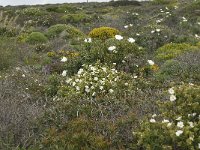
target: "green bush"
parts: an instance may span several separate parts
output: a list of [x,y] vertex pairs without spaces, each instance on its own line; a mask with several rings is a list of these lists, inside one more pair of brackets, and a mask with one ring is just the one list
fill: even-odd
[[138,33],[141,35],[136,38],[138,44],[144,47],[149,50],[149,51],[151,54],[153,50],[154,51],[158,48],[164,45],[164,44],[172,42],[175,38],[176,36],[171,30],[171,29],[166,26],[160,25],[151,24],[143,27],[142,27],[140,32]]
[[64,13],[75,13],[77,10],[77,8],[69,5],[70,4],[63,4],[65,5],[55,6],[50,6],[45,9],[49,12]]
[[47,38],[43,33],[39,32],[32,32],[31,35],[30,33],[26,39],[26,42],[30,44],[32,44],[45,43],[49,40]]
[[92,38],[96,38],[100,39],[105,40],[109,38],[113,38],[115,35],[119,34],[119,31],[117,29],[109,27],[99,27],[101,28],[96,28],[91,31],[90,30],[89,36]]
[[66,23],[81,23],[90,22],[91,21],[91,17],[86,15],[87,14],[68,14],[63,16],[62,15],[61,20],[64,21]]
[[[47,37],[52,38],[60,36],[62,36],[65,38],[70,38],[79,37],[84,35],[80,30],[70,25],[62,24],[56,24],[58,25],[54,25],[49,28],[48,29],[47,34],[46,32]],[[62,32],[62,35],[61,34]]]
[[184,53],[189,52],[191,52],[198,49],[198,48],[189,44],[185,43],[178,44],[176,43],[171,43],[167,44],[159,48],[156,52],[156,59],[158,59],[160,61],[164,61],[175,58],[178,56],[179,56]]
[[153,0],[152,3],[158,5],[162,5],[176,3],[178,1],[176,0]]
[[29,7],[31,8],[25,8],[21,10],[17,10],[16,13],[20,15],[27,16],[39,16],[44,15],[45,12],[39,8],[33,7]]
[[179,82],[183,81],[190,82],[197,82],[197,84],[200,80],[200,75],[199,77],[200,71],[199,67],[200,63],[200,58],[199,56],[200,52],[199,50],[197,51],[191,52],[183,54],[175,59],[166,61],[160,68],[156,76],[157,78],[163,81],[166,81],[171,82],[169,81]]
[[[0,39],[0,71],[3,70],[9,69],[8,68],[13,66],[17,63],[17,59],[20,53],[18,52],[17,51],[17,45],[14,39],[13,38],[3,37],[1,38]],[[9,44],[9,48],[8,46]]]
[[196,85],[190,85],[187,84],[179,86],[170,88],[168,91],[167,100],[158,102],[159,110],[157,114],[152,115],[152,117],[147,120],[142,121],[140,131],[132,133],[138,138],[138,148],[147,149],[168,149],[172,150],[181,149],[186,149],[195,150],[199,148],[199,143],[200,139],[199,135],[200,131],[199,110],[200,110],[199,103],[200,95],[198,94],[200,91],[200,86]]
[[[133,58],[132,56],[133,59],[140,58],[145,54],[145,50],[141,47],[140,48],[137,44],[128,42],[128,39],[124,37],[124,39],[120,41],[115,39],[109,39],[104,42],[103,42],[100,40],[95,40],[95,39],[90,43],[85,43],[84,46],[81,51],[81,56],[83,63],[90,63],[95,62],[98,60],[100,60],[101,62],[110,63],[115,63],[118,65],[116,66],[121,65],[122,61],[127,58],[124,58],[130,54],[132,54]],[[114,47],[114,50],[110,50],[108,49],[112,47]]]

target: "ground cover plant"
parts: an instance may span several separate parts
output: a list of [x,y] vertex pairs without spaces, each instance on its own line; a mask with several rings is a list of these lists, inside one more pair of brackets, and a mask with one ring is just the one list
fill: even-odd
[[99,3],[94,2],[90,3],[56,4],[28,6],[15,6],[0,7],[0,149],[7,150],[110,150],[196,150],[200,149],[200,67],[200,21],[199,14],[200,2],[195,0],[155,0],[146,2],[128,1],[115,1]]

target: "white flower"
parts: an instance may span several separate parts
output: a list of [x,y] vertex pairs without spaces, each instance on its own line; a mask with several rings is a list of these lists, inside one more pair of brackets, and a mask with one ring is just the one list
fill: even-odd
[[67,81],[66,79],[66,83],[68,83],[69,84],[72,80],[70,77]]
[[125,25],[124,28],[128,28],[128,25]]
[[134,79],[138,78],[138,76],[134,76]]
[[65,70],[62,72],[62,76],[65,77],[67,74],[67,70]]
[[80,75],[81,73],[82,75],[83,69],[79,69],[78,74]]
[[160,29],[156,29],[156,32],[160,32],[162,30]]
[[192,137],[188,138],[192,141],[194,140],[194,137]]
[[102,90],[103,90],[103,86],[100,86],[99,89]]
[[105,73],[107,69],[106,67],[102,67],[102,69]]
[[193,117],[196,116],[196,113],[193,113],[192,115]]
[[181,121],[177,123],[177,127],[182,128],[184,127],[183,121],[182,123]]
[[96,92],[93,92],[92,96],[95,96],[96,94]]
[[92,42],[92,39],[90,38],[87,38],[83,40],[85,41],[83,42],[90,43]]
[[157,121],[155,119],[151,118],[150,121],[151,123],[155,123]]
[[19,71],[21,70],[20,67],[16,67],[16,70]]
[[153,114],[152,117],[153,118],[157,116],[156,114]]
[[73,81],[72,86],[75,86],[76,84],[76,82],[74,82]]
[[22,74],[22,77],[25,77],[25,74]]
[[133,43],[135,42],[135,39],[131,38],[130,39],[129,37],[128,42]]
[[175,93],[173,88],[169,88],[171,89],[168,89],[169,94],[173,95]]
[[176,100],[176,96],[174,95],[170,95],[170,101],[172,102]]
[[156,32],[154,31],[153,29],[151,32],[152,34]]
[[78,79],[75,79],[75,80],[77,83],[81,80]]
[[150,64],[148,65],[154,65],[155,64],[154,61],[150,60],[146,61]]
[[181,115],[180,117],[179,117],[176,119],[177,121],[182,119]]
[[113,93],[115,91],[113,89],[109,89],[109,93]]
[[61,62],[66,62],[67,60],[66,56],[65,58],[64,56],[61,60]]
[[129,24],[130,27],[134,26],[132,25],[134,24]]
[[138,33],[136,33],[136,36],[140,36],[140,34]]
[[167,125],[167,127],[171,127],[172,123],[169,122]]
[[116,46],[111,46],[107,49],[110,51],[112,51],[116,49]]
[[76,90],[79,91],[80,89],[80,87],[78,86],[76,86]]
[[188,122],[188,123],[192,129],[194,126],[193,122]]
[[125,83],[125,86],[128,86],[128,83]]
[[169,123],[169,120],[165,119],[161,122],[164,123]]
[[183,132],[182,130],[177,130],[176,132],[176,136],[180,136]]
[[118,40],[122,40],[124,38],[120,35],[115,35],[115,38]]
[[90,89],[89,88],[85,88],[85,92],[89,93],[90,91]]
[[94,80],[97,81],[98,81],[98,77],[94,77]]

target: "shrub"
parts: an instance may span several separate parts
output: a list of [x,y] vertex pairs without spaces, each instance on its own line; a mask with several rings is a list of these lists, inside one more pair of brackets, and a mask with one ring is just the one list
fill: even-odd
[[[15,66],[18,61],[19,57],[21,57],[20,51],[18,51],[18,44],[17,46],[15,39],[13,38],[3,37],[1,38],[0,39],[0,73],[3,70],[5,70],[9,68],[10,67]],[[8,46],[9,44],[9,48]]]
[[[101,63],[97,62],[96,64],[92,65],[83,65],[83,68],[79,69],[78,73],[74,76],[72,78],[68,78],[66,81],[67,84],[63,84],[60,89],[60,93],[64,96],[76,94],[77,95],[83,95],[87,97],[94,97],[102,95],[110,94],[114,93],[116,88],[120,88],[119,86],[121,83],[124,75],[116,70],[116,69],[108,67],[107,65],[102,65]],[[125,84],[124,87],[126,87]]]
[[[130,54],[132,54],[132,58],[135,59],[140,58],[144,55],[145,51],[143,48],[134,43],[130,43],[127,38],[124,37],[124,39],[120,41],[115,39],[108,39],[104,42],[103,42],[100,40],[95,40],[95,39],[90,43],[85,43],[83,49],[82,51],[81,49],[81,56],[83,63],[89,63],[96,62],[97,60],[101,60],[99,61],[111,64],[109,63],[115,63],[118,65],[116,66],[121,65],[122,61],[126,59],[126,55],[127,56]],[[113,48],[111,47],[115,48],[113,50],[109,50],[109,48]]]
[[75,13],[77,11],[77,7],[70,6],[69,4],[63,4],[65,5],[55,6],[50,6],[45,9],[49,12],[64,13]]
[[25,8],[21,10],[17,10],[16,13],[23,16],[39,16],[44,15],[44,11],[43,11],[39,8],[31,7],[29,8]]
[[152,24],[142,27],[141,31],[139,32],[140,36],[136,39],[137,43],[142,46],[149,50],[149,51],[151,54],[153,50],[154,51],[158,48],[162,46],[167,43],[169,43],[173,41],[176,35],[171,31],[171,29],[165,26],[161,25],[154,25],[155,24]]
[[86,15],[87,14],[69,14],[62,16],[61,20],[62,19],[65,23],[81,23],[90,22],[91,21],[91,17]]
[[62,32],[63,35],[62,36],[66,38],[72,38],[82,36],[84,35],[81,31],[74,27],[70,25],[60,24],[56,24],[58,25],[54,25],[49,28],[46,34],[48,36],[46,37],[52,38],[57,37],[61,35]]
[[43,33],[39,32],[33,32],[30,34],[29,35],[26,39],[26,42],[31,44],[44,43],[45,43],[49,40],[47,38]]
[[128,6],[133,5],[138,6],[142,5],[140,3],[136,1],[122,0],[120,1],[111,1],[107,4],[110,6],[116,7],[123,6]]
[[199,100],[200,98],[198,93],[200,92],[200,86],[196,85],[189,85],[185,84],[178,87],[173,87],[168,90],[169,94],[167,100],[159,102],[159,110],[158,114],[154,114],[149,120],[144,120],[141,125],[139,132],[134,132],[134,134],[138,139],[138,148],[147,149],[169,149],[173,150],[178,149],[189,149],[194,150],[199,148],[199,135],[200,131],[199,112],[200,109],[199,104]]
[[199,67],[200,63],[199,59],[200,61],[199,55],[200,51],[195,51],[193,52],[185,53],[173,60],[169,60],[167,61],[161,66],[159,71],[156,76],[157,78],[163,80],[161,81],[166,81],[170,82],[171,81],[178,82],[182,81],[191,82],[197,82],[197,84],[200,80],[200,79],[199,75],[200,71]]
[[161,61],[165,61],[171,59],[172,59],[184,53],[193,51],[198,49],[198,48],[189,44],[183,43],[179,44],[175,43],[170,43],[168,44],[167,44],[159,48],[156,52],[156,58]]
[[104,40],[109,39],[107,38],[112,38],[116,35],[120,33],[119,32],[117,29],[109,27],[99,27],[101,28],[96,28],[91,31],[90,30],[89,36],[92,38],[98,38]]
[[[61,74],[63,70],[63,69],[67,70],[68,75],[74,75],[72,74],[77,73],[78,70],[81,66],[80,53],[76,51],[70,50],[60,50],[58,51],[53,52],[49,52],[48,51],[47,56],[50,58],[51,62],[47,64],[49,69],[49,72],[52,73],[56,73]],[[67,58],[67,63],[62,63],[61,60],[64,56],[65,57]]]
[[169,4],[173,2],[176,2],[176,0],[171,1],[173,0],[153,0],[152,3],[158,5],[162,5]]

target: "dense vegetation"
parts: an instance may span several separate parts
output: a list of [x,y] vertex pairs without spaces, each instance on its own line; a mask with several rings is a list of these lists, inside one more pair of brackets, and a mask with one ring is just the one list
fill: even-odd
[[148,2],[123,1],[104,3],[89,3],[24,6],[13,7],[9,6],[0,8],[0,149],[7,150],[36,150],[40,149],[53,150],[113,150],[117,149],[148,150],[195,150],[200,149],[200,40],[200,2],[195,0],[155,0]]

